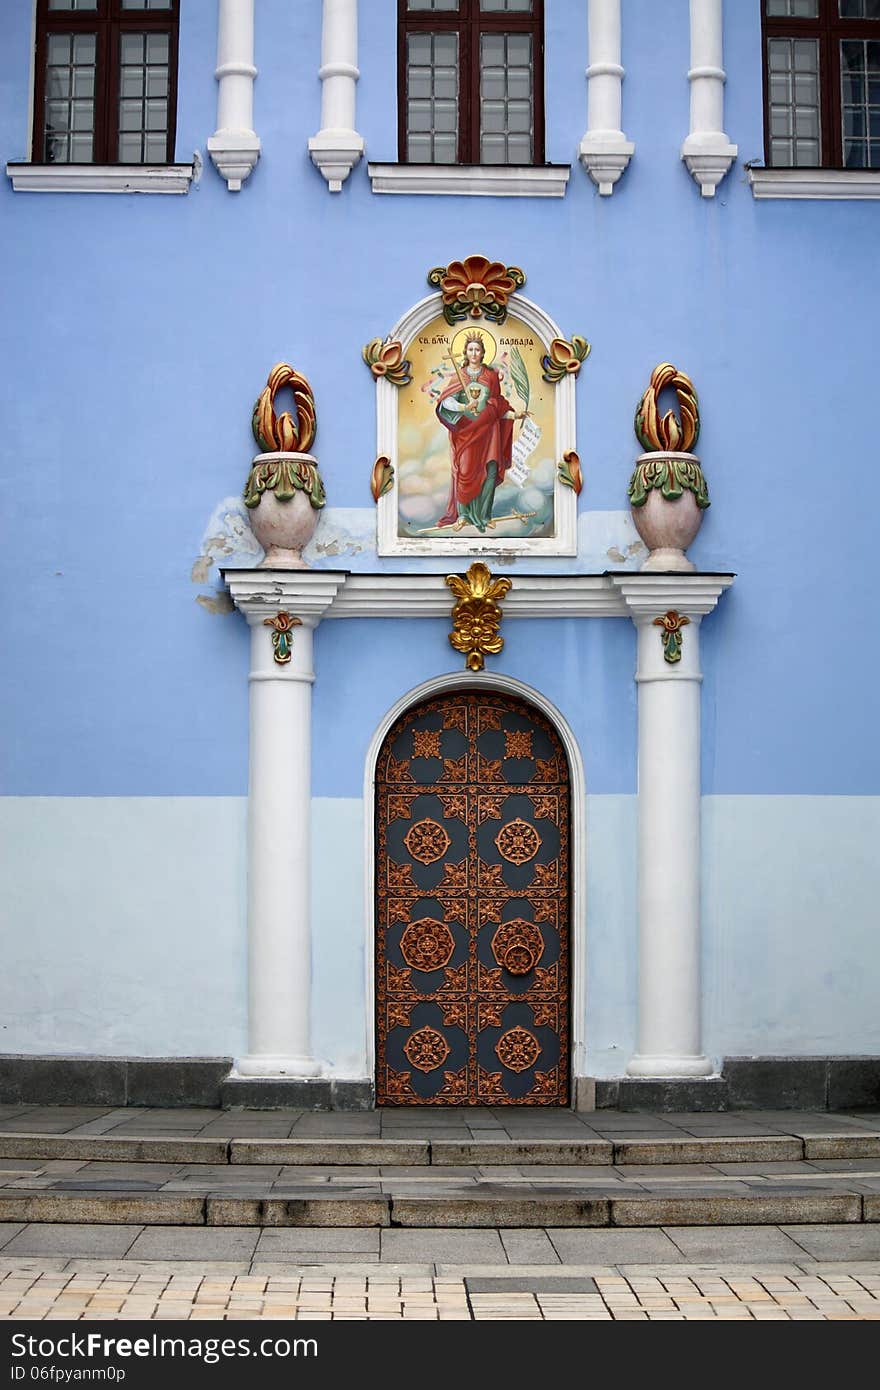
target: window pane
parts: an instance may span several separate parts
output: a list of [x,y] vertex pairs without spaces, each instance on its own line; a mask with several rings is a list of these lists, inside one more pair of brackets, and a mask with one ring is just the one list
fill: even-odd
[[144,60],[144,34],[123,34],[120,40],[120,60],[122,64],[142,64]]
[[408,161],[416,163],[431,163],[432,147],[431,135],[425,135],[409,133],[407,141],[407,155]]
[[880,70],[880,42],[857,39],[840,41],[843,161],[846,168],[880,167],[880,136],[877,117],[880,112],[880,78],[873,75]]
[[408,93],[411,99],[420,99],[429,98],[432,94],[432,73],[429,68],[411,67],[408,74]]
[[95,11],[97,8],[97,0],[49,0],[49,11]]
[[167,141],[166,134],[147,134],[145,138],[145,161],[149,163],[163,163],[166,159]]
[[413,163],[455,163],[457,155],[459,112],[458,61],[458,37],[456,33],[407,34],[407,158]]
[[120,161],[128,163],[161,162],[166,159],[167,143],[169,73],[167,64],[168,50],[168,34],[121,34],[119,43],[120,61],[118,123],[118,148]]
[[484,12],[532,13],[532,0],[480,0],[480,8]]
[[91,159],[94,125],[95,35],[49,34],[47,39],[46,94],[43,156],[47,162],[56,163],[75,161],[84,162]]
[[94,65],[96,54],[96,35],[76,35],[73,39],[73,60],[76,65]]
[[481,161],[487,163],[527,164],[532,162],[534,115],[533,111],[532,40],[528,34],[482,34],[481,39]]
[[434,137],[433,146],[433,163],[452,164],[457,162],[457,134],[455,135],[438,135]]
[[487,135],[481,135],[481,162],[485,164],[505,164],[507,160],[507,138],[503,135]]
[[458,10],[458,0],[408,0],[408,9],[411,11],[439,11],[454,12]]
[[819,148],[818,141],[798,140],[795,143],[795,162],[798,167],[816,167],[819,162]]
[[146,38],[147,61],[151,64],[168,64],[168,48],[169,40],[167,34],[148,34]]
[[839,16],[844,18],[880,19],[880,0],[839,0]]
[[767,0],[767,13],[770,19],[816,19],[819,14],[819,0]]
[[118,142],[118,158],[121,163],[137,164],[143,162],[142,157],[143,140],[141,134],[120,134]]
[[818,59],[818,41],[808,39],[770,38],[768,42],[768,62],[770,70],[769,103],[770,163],[777,167],[807,166],[814,167],[821,163],[820,139],[821,135]]
[[95,74],[93,68],[76,68],[73,73],[73,95],[79,98],[94,97]]
[[167,10],[171,9],[171,0],[122,0],[122,9],[127,10]]
[[47,68],[47,79],[46,94],[47,100],[65,98],[71,95],[71,71],[69,67],[63,67],[57,65]]
[[781,17],[814,18],[818,17],[818,0],[767,0],[766,7],[766,13],[768,17]]
[[93,131],[93,103],[89,101],[73,101],[71,108],[72,119],[71,124],[71,129],[78,132]]
[[71,60],[72,50],[72,39],[70,35],[49,35],[47,45],[47,58],[49,69],[56,65],[69,64]]
[[818,73],[818,45],[814,40],[806,39],[798,39],[793,41],[794,61],[794,67],[797,72]]
[[532,155],[531,135],[512,135],[508,137],[507,148],[507,156],[509,164],[520,165],[527,165],[531,163]]

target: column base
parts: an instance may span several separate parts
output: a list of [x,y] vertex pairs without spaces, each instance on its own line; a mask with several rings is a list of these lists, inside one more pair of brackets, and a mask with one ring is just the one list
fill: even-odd
[[633,1077],[656,1078],[699,1077],[711,1075],[713,1070],[710,1060],[704,1056],[686,1055],[648,1055],[636,1054],[627,1065],[626,1074]]
[[228,1079],[247,1078],[288,1078],[293,1079],[320,1077],[322,1070],[321,1063],[308,1056],[265,1054],[252,1054],[241,1058],[236,1061]]

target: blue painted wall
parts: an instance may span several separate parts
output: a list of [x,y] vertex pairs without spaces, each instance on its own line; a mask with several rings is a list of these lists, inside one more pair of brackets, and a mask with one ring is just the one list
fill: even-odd
[[[678,156],[688,128],[688,6],[623,0],[624,127],[637,152],[612,198],[600,198],[574,158],[586,117],[584,6],[547,0],[547,158],[574,164],[564,200],[373,196],[363,161],[336,197],[310,163],[305,142],[320,126],[320,3],[261,0],[257,7],[255,117],[264,157],[240,194],[230,194],[205,155],[215,121],[215,5],[182,0],[177,158],[200,153],[205,169],[186,197],[22,194],[0,179],[0,349],[3,615],[2,790],[8,797],[239,798],[247,793],[247,631],[237,614],[211,612],[219,580],[190,577],[213,508],[242,489],[253,450],[249,411],[272,363],[286,358],[310,376],[318,404],[317,452],[332,507],[369,508],[368,478],[374,455],[376,393],[359,351],[427,291],[426,269],[476,250],[525,268],[526,294],[594,347],[577,385],[578,443],[586,478],[580,509],[621,513],[635,453],[631,414],[656,361],[671,360],[695,378],[704,418],[700,450],[713,501],[690,555],[703,570],[737,571],[737,582],[703,626],[704,706],[703,792],[723,799],[807,797],[820,828],[822,798],[878,796],[880,768],[874,733],[878,661],[873,640],[873,512],[880,202],[755,202],[741,166],[762,154],[759,2],[725,6],[726,128],[741,156],[713,200],[702,199]],[[537,685],[565,714],[580,741],[591,795],[632,797],[636,789],[634,632],[625,621],[510,624],[497,668]],[[318,630],[313,792],[317,798],[360,798],[365,751],[378,720],[404,690],[453,666],[443,622],[327,622]],[[396,150],[394,2],[362,4],[358,120],[371,159],[394,160]],[[7,160],[27,156],[32,0],[6,0],[0,20],[0,149]],[[707,979],[716,1045],[743,1050],[753,1041],[735,1006],[735,983],[761,953],[754,923],[737,970]],[[739,860],[725,835],[715,846],[707,910],[729,962],[738,922],[726,916]],[[786,861],[757,876],[778,886],[778,903],[813,901],[806,887],[786,896],[799,865]],[[608,1058],[632,1021],[626,985],[599,1049]],[[857,858],[851,889],[863,912],[876,891],[871,865]],[[812,1004],[796,993],[784,1001],[804,1047]],[[237,1047],[238,1026],[216,1025],[206,1051]],[[359,568],[394,568],[394,562],[359,556]],[[847,951],[870,945],[858,926]],[[826,913],[815,913],[815,933],[831,929]],[[867,1045],[859,1022],[849,1045]],[[326,1043],[348,1057],[354,1042]]]
[[[334,197],[307,158],[306,140],[319,126],[320,5],[263,0],[257,10],[255,118],[265,154],[241,194],[230,195],[210,164],[187,197],[14,194],[7,179],[0,185],[5,421],[0,450],[9,514],[1,561],[18,594],[6,614],[6,654],[19,676],[5,698],[5,730],[15,730],[4,788],[21,794],[243,794],[246,641],[238,618],[218,618],[197,605],[189,574],[212,505],[241,488],[250,458],[249,409],[271,363],[287,357],[311,376],[319,408],[318,453],[332,505],[365,507],[374,436],[374,390],[358,351],[424,292],[426,268],[478,248],[526,268],[528,294],[594,346],[578,385],[579,443],[587,477],[581,507],[620,510],[635,450],[631,411],[656,360],[671,359],[695,377],[705,420],[700,448],[714,503],[691,553],[701,568],[738,571],[739,581],[705,629],[708,714],[703,787],[707,793],[867,794],[878,790],[878,759],[869,756],[876,657],[863,638],[863,613],[828,577],[836,565],[854,595],[870,583],[869,470],[876,448],[869,414],[875,378],[877,204],[755,202],[737,163],[713,200],[702,200],[677,155],[688,125],[687,8],[630,0],[624,5],[624,125],[637,153],[612,198],[601,199],[576,163],[563,201],[372,196],[363,162]],[[570,162],[585,122],[585,21],[580,7],[551,0],[547,33],[548,157]],[[215,122],[213,4],[182,5],[178,158],[202,151]],[[761,156],[759,5],[726,6],[727,128],[743,159]],[[358,121],[372,158],[395,157],[393,3],[362,16]],[[8,159],[26,154],[31,1],[5,5],[0,60],[0,142]],[[384,675],[403,689],[412,646],[423,652],[423,675],[446,664],[415,632],[399,627]],[[630,738],[629,710],[593,689],[603,739],[615,753]],[[623,638],[603,627],[598,668],[593,636],[581,638],[593,671],[620,671]],[[63,678],[64,700],[33,656],[35,621]],[[602,784],[632,788],[632,754],[624,753]]]

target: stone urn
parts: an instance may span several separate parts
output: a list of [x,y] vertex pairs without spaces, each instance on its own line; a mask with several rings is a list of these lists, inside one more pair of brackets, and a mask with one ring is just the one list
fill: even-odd
[[672,490],[679,495],[669,495],[669,488],[665,494],[661,483],[645,489],[644,501],[638,505],[631,501],[631,514],[636,530],[650,552],[641,570],[684,572],[695,571],[695,566],[684,553],[696,536],[702,520],[703,512],[695,494],[688,486],[677,487],[674,478],[676,464],[686,466],[678,472],[691,474],[699,472],[702,477],[698,457],[688,453],[663,451],[641,455],[636,461],[636,476],[643,465],[649,477],[662,471],[672,480]]
[[[706,482],[697,456],[689,451],[698,438],[700,425],[696,393],[690,379],[671,364],[662,362],[652,372],[649,385],[637,407],[634,425],[636,435],[645,452],[637,458],[628,491],[634,526],[650,552],[642,570],[681,572],[693,571],[695,567],[684,554],[698,532],[704,511],[710,504]],[[674,390],[678,402],[680,420],[672,409],[661,417],[659,406],[661,391]]]
[[[250,525],[255,537],[266,552],[260,567],[284,569],[308,569],[301,553],[311,539],[317,526],[324,495],[315,457],[304,453],[281,451],[257,455],[254,459],[247,489],[252,495],[257,494],[257,502],[250,509]],[[312,499],[317,487],[321,500],[316,504]],[[245,493],[246,505],[251,506]]]
[[[254,408],[252,420],[253,434],[262,451],[253,460],[244,495],[253,534],[266,552],[260,567],[284,569],[308,569],[301,552],[311,539],[326,499],[316,459],[308,451],[316,434],[316,417],[313,394],[306,378],[284,362],[272,367],[267,383]],[[275,395],[284,386],[292,392],[296,413],[296,421],[288,411],[276,417],[274,407]]]

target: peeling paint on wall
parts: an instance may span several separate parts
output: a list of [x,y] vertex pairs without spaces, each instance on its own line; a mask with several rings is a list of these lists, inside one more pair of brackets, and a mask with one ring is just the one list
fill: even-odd
[[606,552],[609,559],[618,564],[625,564],[634,557],[640,555],[640,553],[645,552],[646,548],[642,541],[637,541],[628,545],[624,554],[618,546],[611,546]]
[[[210,584],[215,566],[238,561],[245,564],[258,565],[265,554],[251,531],[243,501],[240,497],[226,497],[215,506],[205,529],[199,554],[193,562],[190,574],[192,582],[201,585]],[[208,612],[216,615],[234,612],[234,605],[224,589],[217,587],[209,594],[199,594],[195,601]]]
[[234,605],[231,596],[223,589],[211,596],[203,594],[197,595],[196,602],[209,612],[216,615],[224,615],[234,611]]

